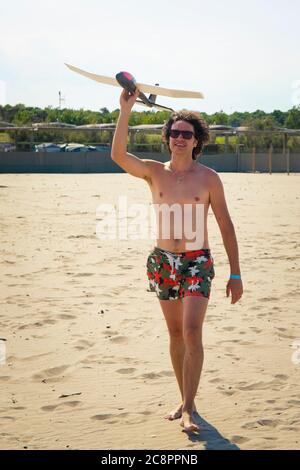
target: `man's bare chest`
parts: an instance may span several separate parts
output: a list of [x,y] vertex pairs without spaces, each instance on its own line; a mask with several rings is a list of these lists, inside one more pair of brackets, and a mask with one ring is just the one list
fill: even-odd
[[175,203],[184,204],[209,204],[209,187],[203,175],[185,175],[181,177],[182,175],[159,174],[153,179],[151,187],[154,203],[164,203],[171,204]]

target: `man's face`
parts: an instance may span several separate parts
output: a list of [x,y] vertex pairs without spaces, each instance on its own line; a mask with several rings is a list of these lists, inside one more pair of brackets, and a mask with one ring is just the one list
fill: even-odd
[[194,128],[192,124],[185,121],[177,121],[172,124],[171,131],[175,130],[180,131],[188,131],[189,133],[193,133],[192,137],[189,139],[185,139],[181,133],[178,137],[174,136],[173,138],[170,134],[169,142],[169,146],[172,154],[184,155],[189,154],[187,155],[192,155],[193,149],[197,144],[197,140],[194,135]]

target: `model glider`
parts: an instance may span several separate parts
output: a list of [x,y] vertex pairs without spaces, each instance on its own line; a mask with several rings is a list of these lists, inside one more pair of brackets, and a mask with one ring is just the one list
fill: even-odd
[[[157,104],[156,99],[157,95],[166,96],[174,98],[204,98],[204,95],[200,92],[180,90],[170,89],[159,87],[158,84],[154,86],[136,82],[135,78],[128,72],[123,71],[118,73],[115,78],[95,74],[87,72],[69,64],[65,64],[69,69],[79,74],[98,82],[115,86],[120,86],[127,90],[130,94],[134,94],[137,87],[140,91],[139,96],[139,100],[136,100],[136,103],[149,107],[154,107],[170,111],[173,111],[173,109]],[[148,93],[150,94],[148,98],[144,93]]]

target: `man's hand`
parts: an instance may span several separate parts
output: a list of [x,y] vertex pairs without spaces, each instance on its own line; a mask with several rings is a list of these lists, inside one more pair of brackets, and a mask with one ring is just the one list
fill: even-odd
[[136,90],[134,94],[132,96],[127,90],[123,89],[123,90],[120,97],[120,102],[121,112],[123,112],[130,113],[133,106],[140,92],[139,91],[137,87]]
[[243,285],[241,280],[239,279],[229,279],[229,280],[226,287],[226,294],[227,298],[230,294],[230,290],[231,292],[231,304],[235,304],[242,296],[243,292]]

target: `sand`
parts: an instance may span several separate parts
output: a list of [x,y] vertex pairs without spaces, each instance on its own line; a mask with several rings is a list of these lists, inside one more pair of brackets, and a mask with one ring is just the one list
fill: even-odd
[[96,237],[96,208],[100,203],[117,204],[119,195],[126,195],[131,203],[150,203],[150,191],[143,181],[125,174],[2,174],[0,178],[1,236],[1,337],[6,348],[6,358],[0,366],[1,401],[0,406],[0,449],[300,449],[300,389],[299,258],[300,174],[244,174],[220,173],[238,238],[245,295],[233,306],[224,293],[229,272],[228,263],[220,232],[211,210],[209,217],[209,238],[216,272],[204,328],[205,362],[196,402],[204,431],[192,437],[181,431],[178,421],[169,422],[162,417],[181,402],[169,357],[167,329],[155,294],[148,291],[145,262],[154,240],[101,240]]

